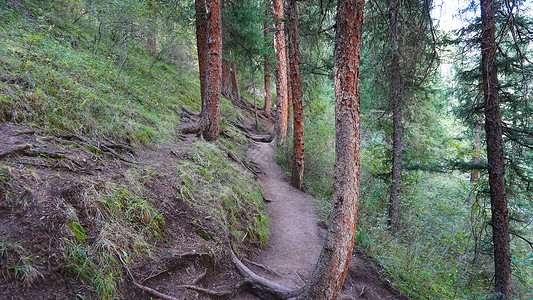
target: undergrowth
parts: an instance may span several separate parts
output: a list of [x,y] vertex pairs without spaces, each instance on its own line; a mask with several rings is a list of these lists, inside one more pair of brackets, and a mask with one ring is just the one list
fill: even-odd
[[139,187],[140,177],[130,177],[130,186],[107,183],[92,184],[86,187],[81,204],[84,210],[76,209],[67,203],[65,209],[69,212],[68,229],[68,235],[62,239],[62,243],[66,268],[70,274],[92,286],[99,299],[114,299],[119,295],[123,274],[121,266],[140,258],[148,256],[158,241],[162,239],[165,222],[162,214],[155,209],[152,203],[144,198]]
[[[214,144],[202,142],[196,142],[194,150],[189,153],[189,161],[182,162],[178,175],[182,182],[179,188],[181,196],[189,205],[202,209],[207,215],[229,231],[231,240],[237,248],[247,245],[262,246],[266,244],[269,234],[269,221],[263,210],[263,199],[260,186],[237,166],[227,160],[227,155]],[[203,220],[196,220],[201,227]]]
[[[25,7],[31,7],[32,13],[18,13],[14,10],[2,9],[0,20],[0,120],[24,123],[46,128],[50,132],[68,133],[89,136],[96,139],[110,138],[135,144],[146,143],[173,135],[175,126],[179,120],[180,104],[198,111],[199,84],[194,73],[175,62],[155,59],[134,42],[113,48],[113,40],[105,36],[96,50],[93,45],[94,31],[89,22],[66,22],[53,12],[63,10],[55,4],[44,1],[38,4],[24,1]],[[194,47],[191,41],[189,50],[182,50],[191,56]]]
[[24,284],[29,285],[39,278],[43,276],[33,264],[34,256],[23,247],[23,241],[11,242],[11,241],[2,239],[0,242],[0,267],[0,273],[4,278],[13,276],[18,279],[23,281]]

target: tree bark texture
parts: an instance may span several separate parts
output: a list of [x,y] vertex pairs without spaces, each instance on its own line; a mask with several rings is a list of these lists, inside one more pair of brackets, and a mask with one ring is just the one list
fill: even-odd
[[393,107],[393,153],[391,190],[388,210],[389,214],[389,229],[394,233],[398,230],[400,211],[400,204],[402,185],[402,139],[403,135],[402,114],[402,89],[399,60],[400,56],[398,42],[398,23],[399,0],[388,0],[390,31],[389,38],[390,64],[388,69],[390,99]]
[[358,208],[360,173],[360,132],[359,105],[360,101],[359,86],[359,67],[364,0],[338,0],[336,27],[337,26],[335,53],[335,113],[336,135],[333,194],[332,208],[328,231],[325,243],[316,266],[310,279],[297,299],[336,299],[342,287],[348,268],[354,244]]
[[[270,68],[269,64],[270,56],[268,55],[264,55],[264,88],[265,92],[264,105],[265,116],[269,119],[271,118],[271,103],[270,80]],[[268,2],[265,2],[265,22],[264,26],[265,46],[267,49],[271,46],[269,42],[269,24],[268,20],[269,16],[269,11]]]
[[195,10],[196,30],[197,48],[198,60],[200,83],[201,94],[202,108],[202,114],[203,114],[205,98],[206,78],[207,47],[207,28],[206,11],[205,0],[195,0]]
[[293,119],[293,159],[291,183],[295,187],[301,190],[303,182],[304,160],[304,124],[303,111],[302,88],[299,64],[298,16],[298,12],[296,0],[290,0],[288,3],[288,23],[290,72],[291,76],[291,89],[294,121]]
[[283,144],[286,138],[287,130],[288,108],[287,76],[285,35],[284,31],[283,12],[283,0],[272,0],[272,4],[274,24],[275,31],[274,34],[274,46],[276,59],[278,63],[275,71],[276,75],[276,79],[277,101],[276,99],[277,117],[275,134],[278,143]]
[[511,299],[511,271],[510,248],[510,238],[508,224],[508,205],[506,196],[505,173],[501,120],[498,96],[499,85],[495,63],[497,47],[495,39],[495,7],[494,0],[480,0],[482,21],[482,29],[481,44],[483,87],[485,103],[485,125],[490,194],[491,201],[493,242],[494,246],[495,278],[494,277],[496,299]]
[[207,141],[212,141],[218,138],[220,127],[219,121],[220,109],[221,80],[222,62],[222,39],[221,4],[221,0],[207,0],[207,52],[206,84],[205,103],[204,113],[202,116],[202,135]]
[[234,61],[231,65],[231,69],[230,71],[231,75],[232,89],[232,96],[234,100],[240,100],[241,98],[240,94],[240,90],[237,78],[236,64]]
[[222,60],[222,89],[221,93],[227,98],[231,98],[232,97],[231,88],[231,82],[229,68],[228,63],[224,60]]

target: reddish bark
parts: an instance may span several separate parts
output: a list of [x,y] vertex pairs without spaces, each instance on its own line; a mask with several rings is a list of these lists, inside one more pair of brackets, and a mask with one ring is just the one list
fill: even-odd
[[397,27],[399,4],[399,0],[388,0],[389,12],[390,33],[389,38],[390,55],[391,59],[388,72],[389,80],[390,98],[393,108],[393,151],[392,174],[392,180],[390,197],[388,210],[389,212],[389,227],[392,233],[397,231],[399,225],[400,209],[400,203],[402,183],[402,142],[403,136],[402,113],[402,94],[399,59],[400,59],[398,40]]
[[299,62],[298,29],[298,14],[297,5],[295,0],[290,0],[288,3],[288,22],[290,74],[291,82],[291,89],[294,119],[293,124],[294,128],[293,133],[293,159],[291,183],[296,188],[301,189],[303,182],[304,158],[304,135],[302,89]]
[[222,55],[222,39],[221,4],[221,0],[207,0],[207,34],[208,38],[207,49],[206,85],[204,114],[202,116],[202,134],[206,140],[211,141],[218,139],[220,127],[219,120],[220,108],[219,108],[221,89]]
[[276,59],[278,63],[275,70],[276,76],[276,81],[277,99],[276,103],[277,113],[277,118],[275,134],[278,143],[283,144],[286,138],[287,131],[288,105],[287,78],[286,51],[283,16],[283,0],[272,0],[273,17],[275,30],[274,37],[274,46]]
[[234,100],[240,100],[241,98],[240,94],[240,90],[237,78],[236,65],[236,64],[234,61],[231,65],[231,69],[230,71],[231,75],[232,89],[232,96]]
[[[264,109],[266,117],[270,119],[271,115],[271,103],[270,80],[270,69],[269,62],[270,56],[265,54],[264,59],[264,91],[265,89]],[[269,17],[268,8],[268,2],[265,2],[265,22],[264,26],[265,46],[266,48],[270,47],[268,39],[269,32],[268,15]]]
[[338,0],[337,17],[336,23],[337,28],[335,54],[335,113],[336,135],[333,195],[332,211],[325,243],[316,266],[310,279],[297,299],[336,299],[342,287],[348,268],[353,248],[356,226],[358,206],[360,173],[359,169],[360,133],[359,104],[360,100],[359,87],[359,66],[364,0]]
[[202,108],[202,114],[204,109],[205,96],[206,76],[207,47],[207,28],[206,11],[205,0],[195,0],[195,12],[196,28],[197,50],[199,71],[200,83],[201,94]]
[[505,172],[501,120],[498,93],[499,84],[495,62],[497,45],[495,39],[495,13],[494,0],[480,0],[482,23],[481,50],[482,58],[483,89],[485,102],[484,110],[489,180],[491,203],[492,219],[491,223],[493,235],[495,271],[495,293],[496,299],[511,299],[511,271],[510,248],[510,238],[508,224],[508,205],[506,195]]
[[221,93],[227,98],[231,98],[231,84],[229,71],[229,67],[226,61],[222,59],[222,85],[221,89],[222,89]]

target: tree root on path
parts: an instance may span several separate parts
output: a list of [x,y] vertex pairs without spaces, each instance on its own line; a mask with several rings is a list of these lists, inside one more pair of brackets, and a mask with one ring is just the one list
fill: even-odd
[[284,276],[278,272],[269,267],[259,263],[257,263],[247,259],[243,259],[248,263],[254,265],[270,273],[283,278],[286,276]]
[[21,153],[30,148],[32,146],[28,144],[24,145],[23,145],[10,150],[5,151],[0,153],[0,159],[7,156]]
[[[177,286],[177,288],[181,288],[188,289],[203,293],[211,296],[224,297],[231,295],[233,291],[218,291],[205,288],[195,285],[198,282],[204,278],[207,272],[207,268],[202,274],[193,280],[193,284],[186,284]],[[137,282],[126,262],[125,263],[121,256],[117,251],[116,253],[117,257],[119,258],[131,279],[134,285],[145,292],[157,297],[167,300],[183,300],[160,292]],[[176,257],[179,259],[190,256],[198,256],[202,257],[205,256],[210,257],[209,255],[201,253],[192,252],[188,252]],[[153,276],[151,276],[143,280],[143,282],[151,278],[153,278],[165,272],[170,271],[168,270],[159,273]]]
[[[122,161],[133,164],[135,163],[134,161],[127,159],[118,154],[114,149],[118,149],[128,151],[130,155],[134,155],[135,151],[132,147],[128,145],[120,144],[114,142],[107,139],[109,143],[93,142],[79,136],[75,135],[59,135],[59,137],[47,136],[41,137],[42,140],[47,141],[52,141],[60,143],[74,144],[80,146],[84,146],[97,151],[103,154],[110,155]],[[74,140],[80,141],[78,142]]]

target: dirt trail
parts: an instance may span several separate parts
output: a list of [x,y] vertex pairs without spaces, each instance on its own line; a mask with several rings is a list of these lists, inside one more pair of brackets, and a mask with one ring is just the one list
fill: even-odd
[[[252,260],[265,267],[255,267],[249,264],[255,272],[262,276],[281,283],[295,287],[302,287],[310,277],[321,250],[326,231],[318,226],[317,217],[313,208],[314,198],[296,189],[289,184],[286,174],[276,162],[274,158],[274,149],[271,144],[255,142],[247,153],[248,157],[259,166],[264,173],[259,179],[262,186],[266,202],[266,210],[271,222],[271,237],[266,248],[258,252]],[[394,288],[389,281],[377,272],[371,260],[362,253],[356,249],[353,256],[343,289],[338,299],[410,299]],[[239,300],[252,299],[257,299],[249,294],[234,298]]]
[[319,228],[316,221],[317,217],[312,206],[312,197],[291,186],[286,179],[285,173],[274,159],[274,150],[271,144],[261,143],[254,143],[247,154],[261,169],[265,174],[260,177],[260,182],[263,188],[265,198],[267,202],[266,207],[267,213],[271,220],[271,235],[268,246],[260,252],[257,262],[267,266],[281,274],[286,284],[302,286],[304,281],[309,278],[320,253],[323,240],[322,235],[324,230]]

